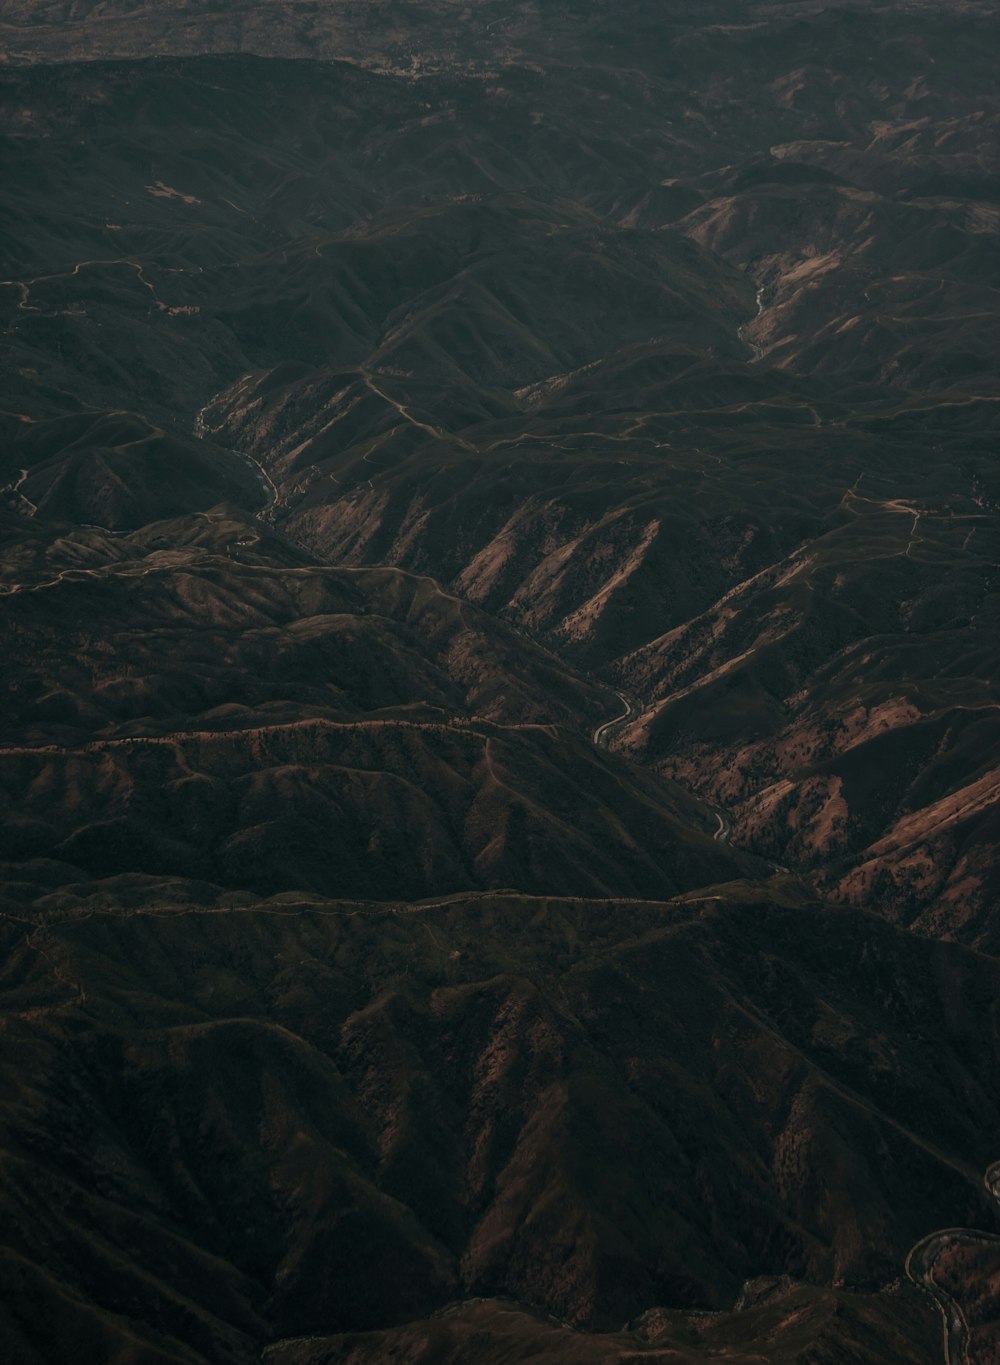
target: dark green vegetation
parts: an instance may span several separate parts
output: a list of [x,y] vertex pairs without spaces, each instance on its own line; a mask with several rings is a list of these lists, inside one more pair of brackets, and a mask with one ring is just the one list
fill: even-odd
[[[938,1226],[996,1221],[979,1179],[1000,1148],[996,1027],[1000,805],[997,147],[996,18],[980,4],[616,4],[88,6],[30,2],[6,10],[0,304],[6,385],[0,413],[0,598],[6,702],[0,721],[3,1296],[1,1343],[14,1361],[322,1363],[732,1360],[810,1365],[941,1360],[934,1307],[899,1279],[908,1247]],[[986,1353],[996,1315],[982,1272],[955,1256],[948,1291],[968,1301]]]

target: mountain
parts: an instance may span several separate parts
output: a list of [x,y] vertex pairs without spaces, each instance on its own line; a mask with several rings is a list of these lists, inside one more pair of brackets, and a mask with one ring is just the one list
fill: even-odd
[[[559,1349],[580,1349],[579,1329],[606,1333],[661,1302],[672,1309],[655,1331],[684,1343],[690,1311],[730,1309],[745,1279],[786,1275],[801,1283],[746,1289],[741,1310],[699,1317],[688,1345],[751,1342],[778,1302],[848,1338],[866,1323],[887,1360],[891,1342],[910,1341],[915,1358],[938,1337],[932,1311],[898,1281],[903,1253],[927,1226],[989,1217],[975,1184],[997,1122],[994,1060],[980,1047],[999,982],[993,960],[855,915],[738,884],[644,906],[503,893],[393,908],[286,893],[273,898],[133,874],[71,881],[52,863],[24,868],[17,914],[7,909],[4,1005],[10,1039],[4,1188],[12,1228],[9,1284],[30,1287],[31,1314],[15,1313],[16,1329],[39,1358],[58,1358],[81,1331],[108,1356],[131,1349],[148,1358],[251,1360],[262,1339],[382,1331],[460,1299],[501,1296],[543,1308],[578,1330]],[[314,1359],[308,1352],[292,1343],[276,1347],[278,1359]],[[504,1335],[492,1318],[483,1330],[499,1353]],[[769,1322],[782,1352],[788,1330]]]
[[16,1361],[249,1362],[766,1361],[790,1365],[941,1360],[941,1321],[973,1365],[995,1355],[995,1200],[982,1175],[997,1151],[998,588],[997,14],[980,0],[420,3],[100,4],[15,0],[4,12],[0,467],[0,572],[6,705],[0,717],[3,1301],[0,1341]]

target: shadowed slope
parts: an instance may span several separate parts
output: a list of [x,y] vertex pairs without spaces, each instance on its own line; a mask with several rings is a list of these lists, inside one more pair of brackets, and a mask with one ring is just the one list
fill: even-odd
[[[78,1278],[108,1331],[133,1294],[114,1247],[142,1239],[145,1285],[130,1311],[137,1329],[188,1342],[183,1359],[244,1359],[261,1336],[363,1328],[424,1312],[462,1294],[503,1293],[604,1330],[656,1303],[725,1307],[747,1275],[780,1274],[877,1286],[921,1231],[956,1215],[983,1217],[976,1170],[955,1153],[985,1159],[996,1059],[979,1048],[993,969],[984,958],[909,938],[867,917],[741,899],[739,892],[648,909],[502,897],[393,916],[335,902],[253,901],[180,884],[164,896],[125,881],[42,896],[46,927],[26,932],[10,917],[3,1007],[45,1088],[8,1071],[8,1169],[25,1146],[44,1155],[50,1215],[21,1223],[16,1254],[37,1265],[51,1235],[59,1249],[48,1274]],[[42,1194],[16,1181],[30,1209]],[[851,1200],[827,1197],[846,1180]]]

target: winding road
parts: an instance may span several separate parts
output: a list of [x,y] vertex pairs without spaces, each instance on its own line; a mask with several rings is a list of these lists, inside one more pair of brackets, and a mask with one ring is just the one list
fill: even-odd
[[[641,713],[642,707],[624,693],[619,691],[616,693],[624,708],[622,712],[597,727],[592,734],[593,743],[599,747],[607,749],[614,736]],[[691,793],[699,801],[706,806],[717,822],[717,827],[712,836],[714,840],[723,844],[729,844],[732,830],[732,824],[728,816],[720,808],[709,805],[703,798]]]
[[641,708],[620,691],[616,693],[625,708],[621,713],[600,725],[594,730],[592,738],[594,744],[603,748],[608,748],[612,737],[629,722],[639,714]]
[[[908,1279],[932,1297],[942,1316],[944,1365],[976,1365],[969,1355],[970,1333],[969,1323],[961,1306],[935,1280],[934,1271],[939,1255],[953,1247],[1000,1243],[1000,1235],[963,1228],[946,1228],[930,1234],[917,1242],[907,1255],[904,1268]],[[1000,1160],[986,1169],[983,1182],[993,1199],[1000,1204]]]
[[713,835],[713,840],[723,843],[728,843],[731,835],[732,825],[728,817],[717,808],[714,812],[717,822],[717,828]]
[[763,348],[755,342],[747,340],[745,334],[746,328],[756,322],[763,312],[763,303],[764,285],[758,285],[755,298],[756,312],[753,318],[738,327],[737,332],[738,339],[745,345],[749,346],[753,353],[753,361],[759,361],[763,356]]
[[[258,478],[266,499],[265,506],[255,514],[259,521],[270,521],[278,501],[278,490],[269,473],[260,462],[246,452],[234,447],[223,447],[251,468]],[[231,390],[224,390],[208,400],[196,414],[193,425],[192,434],[195,439],[213,438],[218,428],[209,427],[205,419],[205,414],[216,402],[220,398]]]

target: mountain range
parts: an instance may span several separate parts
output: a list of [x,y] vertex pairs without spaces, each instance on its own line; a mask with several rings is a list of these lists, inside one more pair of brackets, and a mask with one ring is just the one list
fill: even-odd
[[986,1365],[998,1350],[997,1205],[983,1172],[999,1155],[1000,585],[998,142],[997,13],[979,0],[708,0],[101,4],[14,0],[3,15],[0,558],[6,704],[0,717],[2,1344],[11,1361],[178,1365],[710,1361],[830,1365],[942,1361]]

